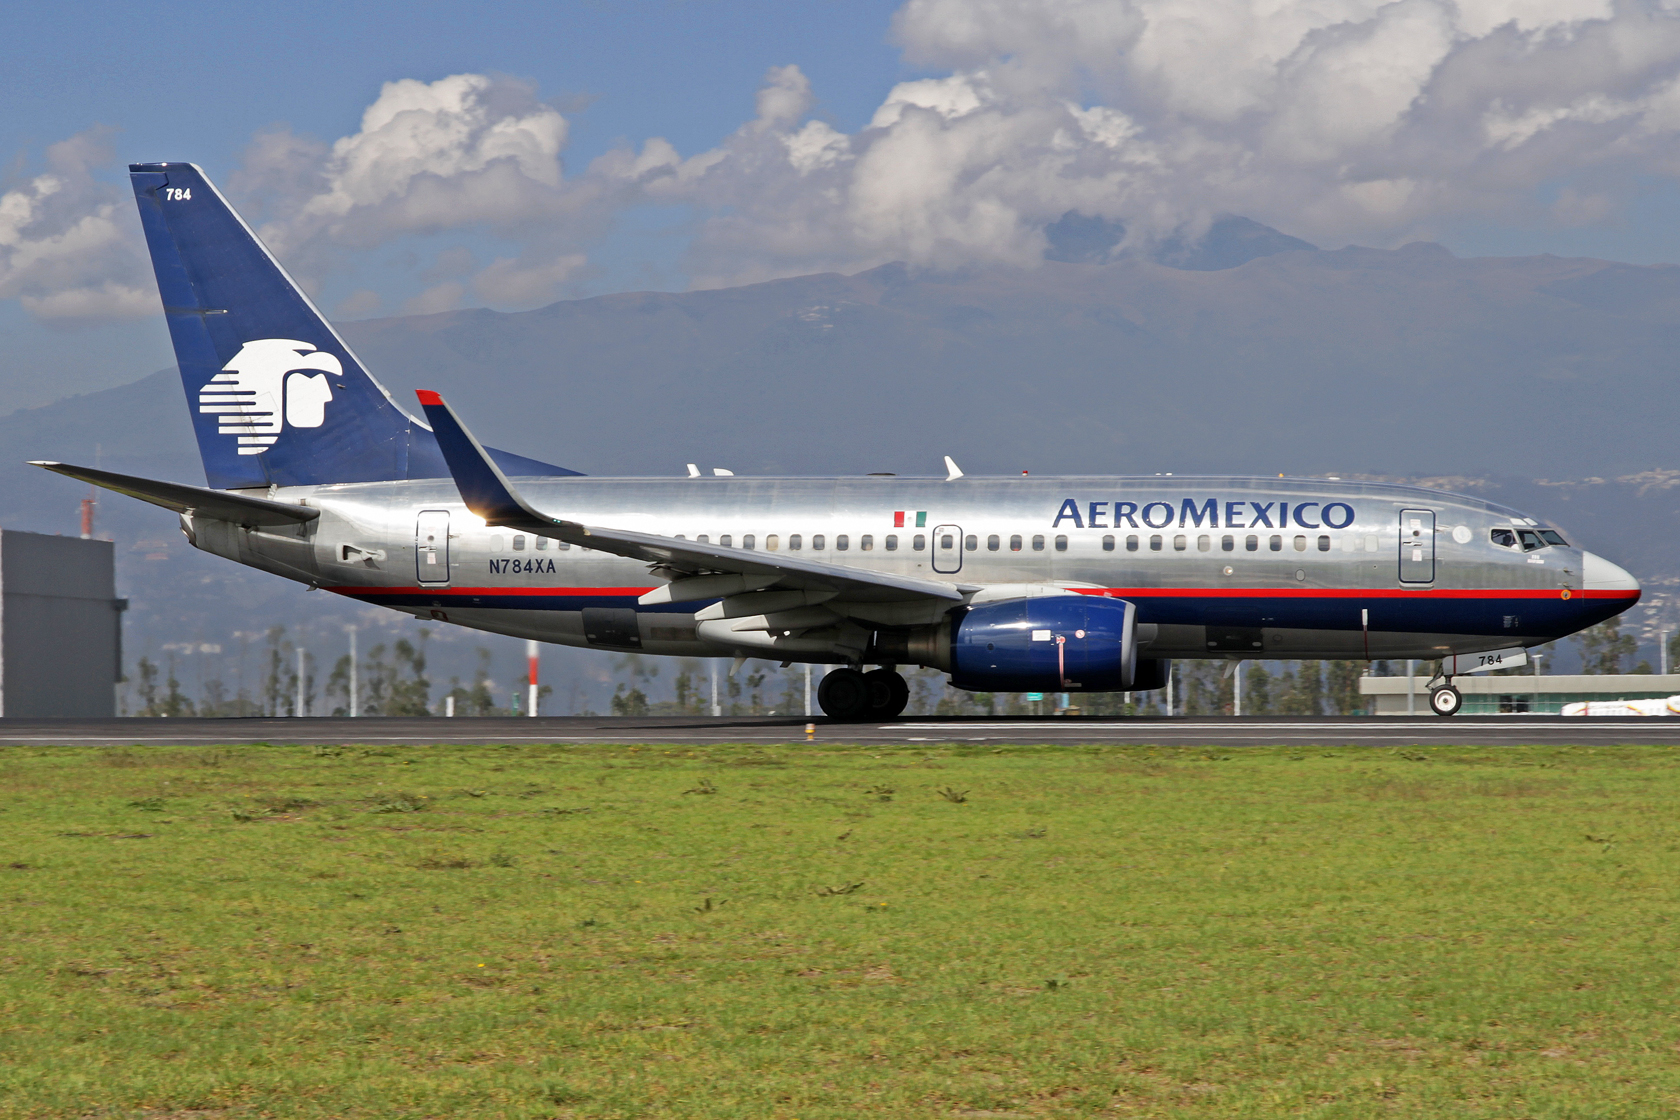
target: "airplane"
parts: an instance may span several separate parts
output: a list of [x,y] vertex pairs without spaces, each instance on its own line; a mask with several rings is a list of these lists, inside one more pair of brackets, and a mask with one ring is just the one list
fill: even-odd
[[899,666],[929,666],[970,692],[1142,692],[1165,687],[1172,659],[1423,659],[1440,663],[1428,686],[1431,711],[1449,717],[1462,706],[1456,675],[1524,665],[1528,649],[1611,618],[1639,600],[1640,586],[1630,574],[1518,510],[1434,489],[1334,479],[1176,476],[968,477],[947,457],[946,477],[737,477],[720,470],[672,478],[598,478],[481,444],[438,393],[419,393],[424,420],[398,406],[198,166],[148,162],[129,170],[207,477],[203,488],[47,461],[35,465],[172,510],[195,548],[304,584],[425,619],[551,643],[613,652],[827,664],[817,701],[834,721],[889,720],[904,711],[910,693]]

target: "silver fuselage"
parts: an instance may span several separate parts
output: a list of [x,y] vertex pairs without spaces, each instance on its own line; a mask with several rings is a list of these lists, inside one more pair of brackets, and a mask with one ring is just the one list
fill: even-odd
[[[1149,657],[1430,658],[1546,642],[1612,616],[1638,600],[1638,586],[1627,573],[1571,544],[1526,550],[1496,544],[1492,531],[1534,526],[1513,511],[1458,494],[1383,484],[1297,479],[1167,477],[850,478],[520,479],[521,490],[536,506],[584,524],[720,543],[981,588],[981,598],[1071,590],[1134,601]],[[466,510],[452,482],[442,479],[278,489],[264,496],[319,508],[319,519],[295,528],[248,529],[188,516],[183,523],[196,546],[259,569],[424,618],[558,644],[684,656],[753,656],[838,663],[840,655],[703,639],[693,616],[707,601],[640,606],[637,598],[667,580],[645,563],[486,525]],[[586,628],[589,610],[614,612],[615,626]]]

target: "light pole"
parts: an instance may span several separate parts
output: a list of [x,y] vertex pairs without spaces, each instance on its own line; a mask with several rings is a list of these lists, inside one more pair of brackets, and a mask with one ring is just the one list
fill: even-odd
[[358,673],[357,640],[357,628],[353,625],[347,627],[349,642],[349,654],[350,662],[348,686],[349,702],[349,716],[354,718],[359,716]]
[[540,646],[537,640],[530,638],[527,642],[528,674],[528,716],[535,718],[538,714],[539,690]]

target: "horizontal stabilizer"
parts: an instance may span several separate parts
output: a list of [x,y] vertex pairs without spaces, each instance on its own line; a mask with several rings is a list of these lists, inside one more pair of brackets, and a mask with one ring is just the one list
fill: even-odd
[[248,527],[308,522],[319,517],[318,509],[188,485],[153,480],[50,461],[31,461],[33,465],[181,513],[194,513]]

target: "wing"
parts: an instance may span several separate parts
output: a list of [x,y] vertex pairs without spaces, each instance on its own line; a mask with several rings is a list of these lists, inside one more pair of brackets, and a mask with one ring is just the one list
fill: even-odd
[[[536,509],[518,493],[482,447],[438,394],[422,390],[418,395],[466,506],[488,523],[547,536],[587,548],[649,562],[666,571],[674,581],[642,597],[644,603],[739,596],[746,600],[723,613],[728,617],[769,610],[827,601],[883,604],[933,600],[945,607],[960,604],[980,587],[884,573],[848,566],[590,525],[551,516]],[[785,599],[752,601],[755,593],[799,592],[800,603]]]
[[181,513],[201,513],[208,517],[249,527],[307,522],[320,517],[317,509],[234,493],[175,483],[158,481],[50,461],[30,461],[34,465]]

